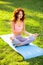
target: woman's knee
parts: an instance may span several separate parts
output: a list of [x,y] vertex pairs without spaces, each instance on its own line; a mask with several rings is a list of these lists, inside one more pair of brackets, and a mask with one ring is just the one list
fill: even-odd
[[31,36],[30,34],[29,39],[33,41],[34,39],[35,41],[35,38],[32,34]]
[[18,44],[22,42],[17,39],[15,37],[14,40],[11,42],[14,44]]

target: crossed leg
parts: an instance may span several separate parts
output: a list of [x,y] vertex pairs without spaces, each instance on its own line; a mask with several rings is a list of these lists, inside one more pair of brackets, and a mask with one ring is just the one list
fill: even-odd
[[15,46],[19,46],[23,45],[28,44],[35,40],[36,37],[32,35],[28,36],[28,38],[19,37],[18,39],[16,38],[15,37],[13,43],[15,43]]

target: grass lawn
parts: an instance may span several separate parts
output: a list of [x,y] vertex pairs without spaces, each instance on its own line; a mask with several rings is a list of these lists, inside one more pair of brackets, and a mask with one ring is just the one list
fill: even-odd
[[[10,21],[13,16],[13,10],[14,12],[15,8],[22,7],[25,11],[26,17],[25,15],[26,19],[25,17],[25,22],[26,30],[32,33],[36,33],[36,32],[40,35],[38,37],[33,43],[42,48],[43,48],[43,0],[0,0],[0,35],[4,34],[8,34],[12,32],[11,30]],[[38,57],[30,59],[25,61],[24,59],[23,61],[23,57],[12,49],[10,46],[1,39],[0,40],[0,65],[43,65],[43,56]]]

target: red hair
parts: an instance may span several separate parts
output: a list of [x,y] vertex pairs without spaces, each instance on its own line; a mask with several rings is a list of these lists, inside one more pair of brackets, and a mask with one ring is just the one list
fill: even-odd
[[21,8],[16,8],[18,9],[14,10],[14,13],[13,20],[11,21],[16,22],[18,18],[18,16],[20,11],[22,11],[23,15],[23,17],[19,20],[24,21],[25,15],[24,10]]

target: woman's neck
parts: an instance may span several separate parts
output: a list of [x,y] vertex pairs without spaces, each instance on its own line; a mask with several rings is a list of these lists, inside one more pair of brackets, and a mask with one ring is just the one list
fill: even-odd
[[19,17],[17,20],[19,23],[21,21]]

